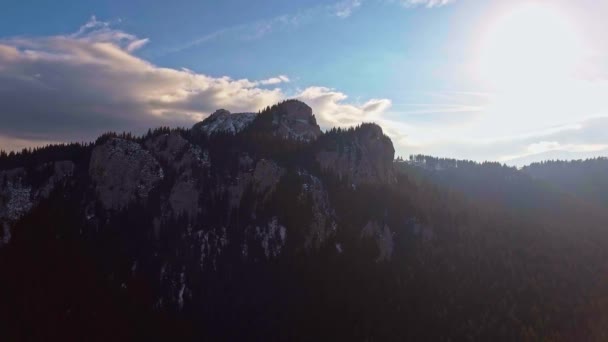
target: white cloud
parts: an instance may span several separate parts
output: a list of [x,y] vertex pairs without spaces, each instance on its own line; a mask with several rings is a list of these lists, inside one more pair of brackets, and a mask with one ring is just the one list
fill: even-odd
[[391,106],[391,101],[387,99],[372,99],[361,104],[346,103],[347,95],[341,92],[325,87],[309,87],[299,93],[296,97],[309,105],[317,115],[317,120],[320,126],[324,128],[330,128],[336,126],[352,126],[362,122],[367,122],[378,121],[381,117]]
[[259,81],[258,83],[262,85],[274,85],[282,83],[288,83],[291,81],[290,80],[287,76],[283,75],[278,75],[280,76],[270,78],[265,80]]
[[127,45],[126,49],[128,52],[132,52],[139,49],[148,43],[149,43],[149,39],[147,38],[143,39],[134,40]]
[[75,34],[70,35],[28,38],[12,38],[0,40],[0,103],[4,104],[0,115],[0,134],[14,138],[46,141],[90,139],[107,130],[127,130],[139,132],[156,125],[190,125],[219,107],[235,111],[256,110],[277,102],[286,97],[280,89],[261,89],[258,84],[276,84],[289,81],[288,77],[282,75],[259,82],[244,79],[236,80],[229,77],[212,77],[190,71],[158,67],[132,54],[133,51],[145,44],[148,40],[114,29],[94,17]]
[[[0,41],[0,102],[3,108],[0,112],[0,140],[5,148],[13,149],[54,141],[89,141],[105,131],[129,131],[140,133],[151,127],[162,125],[173,126],[190,126],[218,108],[225,108],[233,112],[258,110],[290,97],[279,87],[269,89],[264,86],[278,86],[291,81],[287,75],[279,75],[263,80],[233,79],[229,77],[213,77],[185,69],[161,68],[133,54],[135,50],[149,41],[112,28],[110,23],[99,21],[94,17],[74,34],[31,38],[9,38]],[[359,104],[346,103],[346,94],[323,87],[309,87],[295,95],[310,104],[323,127],[350,126],[362,121],[373,121],[390,107],[390,101],[384,99],[372,100]]]
[[340,18],[347,18],[352,15],[353,12],[361,6],[362,2],[362,0],[344,0],[334,5],[335,11],[335,15]]

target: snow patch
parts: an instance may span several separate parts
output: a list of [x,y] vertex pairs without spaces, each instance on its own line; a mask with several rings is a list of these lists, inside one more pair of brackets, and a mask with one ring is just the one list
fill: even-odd
[[254,120],[257,114],[253,113],[238,113],[232,114],[226,110],[218,110],[206,119],[201,126],[200,129],[208,136],[218,133],[223,133],[236,134],[240,132],[250,125]]
[[277,217],[273,217],[267,225],[260,227],[258,225],[255,229],[255,239],[260,242],[265,255],[266,259],[277,257],[281,253],[286,241],[286,228],[278,223]]

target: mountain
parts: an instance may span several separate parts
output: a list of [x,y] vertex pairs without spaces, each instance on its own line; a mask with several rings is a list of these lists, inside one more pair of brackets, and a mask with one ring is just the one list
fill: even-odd
[[592,202],[596,202],[603,205],[608,205],[608,158],[592,158],[594,159],[565,161],[555,160],[538,163],[534,163],[523,168],[523,172],[533,177],[544,181],[562,190],[574,194],[580,198]]
[[512,166],[523,167],[535,163],[539,163],[543,161],[552,160],[575,160],[592,159],[598,156],[608,156],[608,149],[603,149],[601,150],[587,151],[575,152],[563,150],[553,150],[529,155],[508,160],[505,162]]
[[378,125],[368,123],[348,129],[321,131],[309,106],[291,99],[256,113],[232,114],[222,109],[189,129],[158,128],[141,137],[109,132],[90,144],[57,145],[0,156],[0,332],[5,340],[535,340],[604,340],[608,318],[607,209],[599,202],[586,201],[519,170],[498,165],[419,158],[410,162],[395,162],[393,144]]

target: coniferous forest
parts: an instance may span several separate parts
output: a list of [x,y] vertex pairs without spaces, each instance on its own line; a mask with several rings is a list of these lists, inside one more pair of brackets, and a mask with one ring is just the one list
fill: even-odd
[[[371,340],[602,341],[608,338],[608,215],[605,194],[607,159],[568,162],[545,162],[518,169],[494,163],[483,163],[419,156],[388,161],[394,173],[389,183],[356,183],[322,167],[314,155],[321,150],[340,156],[351,155],[359,164],[367,161],[363,141],[379,139],[368,125],[326,132],[313,142],[280,139],[266,129],[281,107],[272,107],[257,115],[260,121],[239,133],[198,134],[195,130],[160,128],[141,136],[107,133],[91,144],[54,145],[0,156],[4,190],[16,185],[8,170],[22,169],[31,190],[42,188],[53,172],[51,163],[68,160],[74,164],[70,177],[57,182],[50,193],[4,231],[0,257],[0,322],[5,340],[243,340]],[[120,140],[156,154],[164,175],[143,199],[136,195],[127,207],[117,210],[104,208],[90,170],[96,147],[120,146]],[[196,216],[184,212],[166,212],[177,183],[186,176],[198,190]],[[249,182],[242,181],[259,173],[261,160],[271,160],[280,176]],[[6,207],[11,195],[4,191],[0,203]],[[274,190],[261,192],[263,182],[271,182]],[[186,158],[191,151],[199,151],[200,160]],[[235,189],[240,188],[238,206],[232,199]],[[184,142],[174,151],[172,140]],[[133,149],[126,157],[144,153]],[[321,216],[331,227],[317,223]]]

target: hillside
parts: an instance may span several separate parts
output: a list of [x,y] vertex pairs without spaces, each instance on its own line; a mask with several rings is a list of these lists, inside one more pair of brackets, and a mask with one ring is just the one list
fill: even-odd
[[395,162],[393,144],[378,125],[369,123],[348,129],[321,131],[309,106],[291,99],[254,114],[219,111],[189,129],[158,128],[141,137],[108,132],[94,143],[53,146],[0,157],[0,303],[0,329],[7,340],[140,340],[144,339],[215,340],[530,340],[605,340],[608,336],[608,248],[607,213],[604,202],[583,200],[566,186],[555,188],[531,169],[522,171],[500,165],[453,161]]

